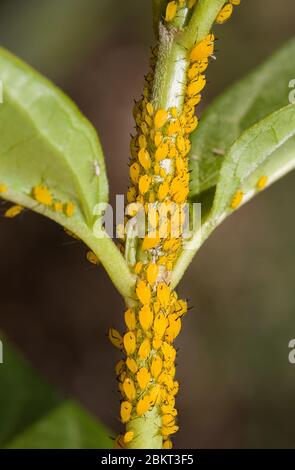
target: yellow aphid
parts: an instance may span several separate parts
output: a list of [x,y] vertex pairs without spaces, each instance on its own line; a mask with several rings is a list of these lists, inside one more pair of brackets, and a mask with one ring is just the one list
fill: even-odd
[[118,377],[123,371],[124,373],[125,368],[125,364],[124,360],[121,359],[116,365],[115,368],[115,372]]
[[165,307],[167,307],[169,303],[169,300],[171,291],[169,286],[163,282],[162,282],[158,284],[157,289],[157,298],[162,306]]
[[139,262],[136,263],[134,267],[134,271],[136,275],[140,274],[141,271],[143,266],[143,263],[139,261]]
[[241,1],[242,0],[229,0],[229,2],[233,5],[237,6],[240,5]]
[[138,138],[138,142],[140,149],[145,149],[147,146],[147,141],[145,136],[141,134]]
[[42,204],[47,206],[51,206],[53,201],[52,200],[52,196],[48,188],[44,185],[39,185],[33,188],[33,196],[35,200]]
[[[197,128],[198,124],[198,118],[195,116],[193,116],[193,117],[189,123],[188,123],[186,127],[186,131],[188,134],[192,132]],[[186,148],[185,153],[185,154],[189,153],[190,149],[190,145]]]
[[241,203],[243,199],[244,195],[245,194],[241,191],[237,191],[232,200],[230,205],[232,209],[236,209]]
[[158,197],[160,201],[163,201],[167,196],[169,192],[169,186],[167,182],[162,182],[164,183],[160,184],[158,191]]
[[155,159],[158,161],[160,161],[164,159],[168,156],[169,148],[167,143],[162,143],[157,149],[155,153]]
[[75,205],[71,202],[69,202],[65,204],[65,213],[67,217],[72,217],[74,213],[75,207]]
[[132,401],[135,399],[136,395],[136,390],[133,381],[129,377],[125,379],[123,383],[123,389],[125,394],[128,399],[128,400]]
[[201,61],[208,58],[209,57],[213,54],[214,50],[214,36],[213,34],[209,34],[193,48],[190,54],[190,61],[193,62]]
[[175,380],[173,388],[170,390],[170,394],[173,396],[174,396],[178,393],[179,389],[179,383],[176,381]]
[[220,11],[216,18],[216,23],[221,24],[222,24],[228,20],[232,14],[233,10],[233,5],[230,3],[228,3],[224,5],[224,6]]
[[151,176],[147,175],[142,175],[139,179],[139,190],[141,194],[145,194],[149,190],[151,182]]
[[144,251],[149,250],[156,247],[160,242],[160,239],[158,234],[154,232],[149,232],[145,237],[142,244],[142,250]]
[[175,433],[179,430],[179,427],[176,425],[172,425],[174,426],[163,426],[162,429],[162,435],[164,436],[168,436]]
[[146,413],[149,409],[151,405],[149,396],[147,395],[141,398],[140,398],[137,404],[136,409],[137,416],[141,416]]
[[132,404],[131,403],[127,401],[123,401],[121,404],[120,410],[120,414],[122,423],[126,423],[130,420],[132,408]]
[[151,159],[149,153],[146,149],[142,148],[141,148],[138,154],[138,158],[140,163],[145,170],[149,170],[151,166]]
[[144,390],[150,382],[151,376],[147,368],[145,367],[141,367],[143,368],[140,368],[136,375],[137,381],[141,389]]
[[136,338],[133,332],[128,332],[124,335],[123,340],[124,345],[127,355],[131,355],[135,352],[136,346]]
[[152,326],[153,320],[153,313],[149,306],[150,305],[145,305],[140,309],[139,314],[139,318],[140,324],[143,330],[146,331]]
[[130,187],[127,192],[127,202],[130,203],[134,202],[136,199],[136,188],[134,187]]
[[175,423],[175,417],[171,416],[173,415],[168,414],[164,414],[162,417],[162,422],[163,426],[173,426]]
[[157,264],[155,263],[150,263],[147,268],[146,273],[147,279],[151,286],[152,284],[152,287],[155,283],[157,279],[159,271],[159,268]]
[[149,115],[149,116],[153,116],[154,111],[152,103],[148,102],[150,103],[147,103],[146,108]]
[[136,320],[135,313],[133,309],[127,309],[124,315],[125,321],[127,328],[131,331],[135,330],[136,326]]
[[138,367],[136,361],[132,358],[128,357],[126,361],[126,364],[129,370],[134,374],[138,371]]
[[150,353],[150,342],[148,338],[145,338],[143,342],[141,344],[138,351],[138,357],[142,360],[146,360]]
[[169,341],[169,342],[173,342],[180,332],[181,328],[181,321],[179,317],[177,317],[177,314],[170,314],[168,318],[169,320],[169,325],[165,333],[165,339]]
[[133,440],[134,436],[134,432],[133,431],[129,431],[125,433],[123,439],[126,444],[131,442]]
[[161,143],[163,139],[163,136],[161,132],[157,131],[155,134],[154,138],[154,142],[156,147],[160,147],[159,146]]
[[188,97],[197,95],[202,91],[206,84],[206,79],[205,75],[202,74],[198,76],[198,78],[190,82],[187,88],[187,95],[190,96]]
[[[166,404],[161,406],[161,410],[163,414],[168,414],[173,416],[177,416],[177,411],[174,407],[174,405]],[[175,403],[175,399],[174,397],[170,397],[174,399],[174,403]]]
[[165,387],[161,387],[160,396],[161,394],[161,402],[166,402],[168,397],[169,396],[167,391]]
[[160,402],[161,398],[161,385],[159,384],[155,384],[150,390],[149,396],[150,400],[150,404],[153,405]]
[[268,181],[268,177],[266,176],[261,176],[258,181],[256,186],[257,186],[258,191],[259,190],[263,190],[266,186]]
[[166,11],[165,20],[166,22],[170,22],[175,18],[177,11],[177,5],[176,1],[170,1],[167,6]]
[[177,118],[178,114],[178,109],[175,107],[171,107],[169,110],[170,114],[173,118]]
[[[169,374],[172,378],[173,379],[175,378],[176,370],[176,369],[175,365],[173,365],[169,368],[168,366],[169,370]],[[166,366],[166,363],[165,364]]]
[[187,98],[186,105],[193,107],[197,106],[197,105],[201,100],[201,96],[200,94],[189,98],[188,100]]
[[193,63],[188,72],[188,78],[191,80],[195,78],[207,69],[209,63],[208,59],[204,59],[197,62]]
[[151,291],[149,286],[146,282],[141,280],[141,281],[138,282],[136,289],[136,294],[138,298],[143,305],[149,304],[151,299]]
[[165,441],[164,439],[163,445],[163,449],[172,449],[173,447],[172,441],[170,439],[166,439]]
[[158,313],[156,317],[155,318],[153,328],[156,337],[162,338],[168,325],[168,321],[166,317],[163,313]]
[[160,348],[162,345],[162,341],[161,337],[157,336],[155,336],[153,340],[153,348],[156,350],[160,349]]
[[169,395],[166,397],[166,401],[168,404],[169,405],[173,407],[175,406],[175,397],[171,395]]
[[176,316],[181,317],[187,313],[187,302],[181,299],[178,299],[174,305],[174,312],[178,315]]
[[137,184],[139,177],[140,171],[140,167],[138,163],[136,162],[130,166],[130,177],[133,184]]
[[176,351],[174,347],[169,344],[165,342],[162,345],[161,349],[164,356],[165,361],[166,361],[169,363],[173,363],[176,357]]
[[4,217],[9,218],[13,218],[20,214],[24,209],[22,206],[18,205],[14,205],[5,211],[4,216]]
[[63,206],[62,202],[58,201],[57,201],[53,203],[53,210],[56,212],[61,212],[63,208]]
[[158,379],[158,383],[162,384],[166,386],[166,388],[170,389],[173,388],[173,380],[168,373],[164,371],[164,372],[161,373]]
[[180,157],[178,157],[175,159],[175,163],[176,169],[178,173],[182,173],[183,172],[185,168],[185,164],[186,164],[184,160]]
[[155,128],[158,129],[162,128],[164,126],[167,121],[168,117],[168,113],[166,110],[162,109],[161,109],[157,111],[157,112],[154,119]]
[[176,134],[180,132],[181,128],[180,129],[180,124],[178,120],[177,120],[170,123],[167,129],[167,135],[169,136],[173,136],[171,135]]
[[87,260],[91,263],[95,265],[99,265],[99,260],[97,256],[93,252],[89,250],[88,252],[87,250],[86,256]]
[[156,355],[153,359],[151,365],[151,373],[154,378],[157,379],[157,378],[160,374],[162,370],[163,364],[163,362],[160,356],[158,355]]
[[108,335],[109,339],[113,345],[119,349],[121,349],[123,345],[123,339],[121,335],[116,329],[110,327]]
[[0,193],[4,193],[7,192],[8,188],[5,184],[0,184]]

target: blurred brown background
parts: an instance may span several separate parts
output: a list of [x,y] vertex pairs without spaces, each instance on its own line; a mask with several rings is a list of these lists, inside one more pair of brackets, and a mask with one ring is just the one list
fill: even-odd
[[[295,447],[295,367],[288,363],[288,343],[295,335],[295,302],[294,281],[295,251],[295,222],[294,218],[295,176],[293,172],[230,218],[206,243],[185,276],[180,291],[194,307],[186,318],[179,342],[178,375],[181,385],[178,401],[180,430],[175,439],[176,446],[189,448],[222,447]],[[21,350],[33,365],[50,381],[81,402],[111,429],[118,429],[118,406],[114,368],[118,355],[107,340],[106,333],[110,325],[121,326],[123,303],[102,268],[92,268],[85,260],[85,247],[69,239],[57,225],[29,212],[14,220],[0,220],[0,328]],[[127,163],[129,151],[129,135],[133,126],[131,115],[133,98],[140,95],[143,76],[147,69],[149,47],[152,42],[150,0],[1,0],[0,5],[0,43],[23,58],[52,79],[76,102],[98,130],[104,148],[112,194],[125,192],[128,180]],[[294,0],[244,0],[227,25],[215,29],[218,37],[218,60],[210,68],[210,84],[206,89],[204,105],[231,83],[264,59],[294,33]]]

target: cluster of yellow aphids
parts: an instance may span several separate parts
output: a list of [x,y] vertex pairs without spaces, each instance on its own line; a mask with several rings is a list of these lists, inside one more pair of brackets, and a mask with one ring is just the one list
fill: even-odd
[[[210,34],[190,51],[184,104],[180,112],[175,108],[155,110],[151,100],[152,75],[147,76],[142,100],[136,104],[134,112],[137,132],[131,143],[132,157],[130,167],[131,186],[128,191],[128,214],[132,218],[140,206],[144,208],[152,227],[152,233],[148,232],[143,240],[139,241],[140,258],[133,267],[137,280],[135,296],[136,306],[124,312],[127,331],[123,336],[114,329],[110,330],[109,335],[112,343],[123,350],[126,357],[117,364],[116,369],[122,398],[120,415],[123,423],[132,422],[133,418],[142,416],[155,406],[158,407],[162,425],[159,431],[163,437],[163,448],[171,448],[172,444],[170,438],[178,429],[176,422],[175,396],[178,390],[178,382],[174,380],[176,351],[172,343],[180,332],[182,316],[187,312],[187,302],[178,298],[177,294],[170,289],[169,277],[182,243],[182,233],[180,229],[178,237],[172,237],[174,216],[177,211],[182,215],[182,206],[187,200],[189,189],[188,155],[190,148],[189,134],[197,127],[198,121],[195,115],[195,107],[201,99],[200,93],[206,84],[204,72],[208,65],[208,60],[214,50],[214,36]],[[177,206],[169,215],[168,231],[164,235],[161,213],[158,209],[161,204],[168,206],[172,204]],[[121,447],[127,446],[135,436],[129,424],[128,432],[117,437],[117,444]],[[184,218],[180,217],[180,228]]]
[[[175,407],[175,399],[179,386],[175,378],[175,365],[176,351],[173,346],[173,342],[181,330],[181,318],[187,311],[187,305],[185,301],[178,299],[176,293],[171,291],[169,287],[163,282],[156,284],[157,274],[157,265],[150,264],[142,275],[142,279],[138,281],[136,289],[138,304],[135,308],[129,308],[125,313],[125,320],[127,331],[123,337],[114,329],[110,330],[109,335],[113,344],[124,351],[125,359],[120,360],[115,368],[118,377],[119,389],[123,398],[121,403],[120,416],[122,423],[126,423],[137,417],[141,417],[153,407],[157,406],[162,419],[162,427],[157,431],[163,435],[165,449],[172,446],[169,436],[175,433],[178,429],[175,419],[177,414]],[[131,426],[126,434],[117,437],[117,443],[120,447],[124,447],[136,436]]]
[[[32,190],[31,195],[35,201],[44,206],[49,207],[55,212],[62,212],[68,217],[72,217],[75,209],[75,205],[71,202],[62,203],[61,201],[55,200],[52,194],[47,186],[42,184],[35,186]],[[8,218],[12,218],[17,216],[23,211],[23,207],[17,204],[12,206],[4,212],[4,216]],[[0,193],[5,193],[8,191],[8,187],[4,184],[0,184]]]
[[[143,417],[156,406],[162,424],[157,432],[163,436],[163,448],[172,448],[170,436],[177,431],[175,399],[179,387],[175,377],[175,366],[176,350],[173,344],[180,331],[182,318],[187,311],[187,302],[178,298],[177,295],[170,287],[171,272],[182,246],[184,217],[183,205],[187,202],[189,190],[188,154],[190,150],[190,135],[198,125],[195,108],[201,99],[201,93],[206,84],[205,70],[214,51],[214,34],[208,34],[203,40],[198,42],[187,54],[187,74],[182,105],[165,109],[156,107],[153,92],[153,84],[157,54],[157,48],[152,50],[151,66],[152,70],[146,77],[142,99],[134,105],[134,115],[136,126],[136,135],[131,139],[130,184],[127,195],[128,203],[126,221],[135,216],[139,210],[143,211],[148,221],[148,230],[143,238],[137,240],[136,261],[132,267],[137,279],[134,297],[134,305],[125,312],[126,333],[122,335],[116,330],[112,329],[108,333],[112,343],[123,351],[124,355],[115,368],[122,397],[120,415],[122,423],[128,423],[128,431],[118,436],[116,442],[119,447],[128,447],[137,436],[138,428],[132,426],[133,420]],[[179,9],[185,7],[193,7],[196,2],[180,0],[167,3],[165,22],[173,21]],[[161,207],[173,205],[172,210],[164,212],[166,219],[162,218]],[[174,231],[177,223],[179,229],[177,237]]]

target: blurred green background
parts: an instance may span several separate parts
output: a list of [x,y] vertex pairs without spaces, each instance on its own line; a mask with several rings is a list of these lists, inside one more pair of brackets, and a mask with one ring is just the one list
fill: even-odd
[[[295,391],[295,366],[288,363],[288,341],[295,337],[295,223],[294,219],[295,177],[294,172],[262,194],[232,217],[208,240],[187,272],[180,289],[194,307],[186,318],[179,342],[178,372],[181,388],[178,399],[180,430],[175,439],[176,447],[201,448],[294,447]],[[69,396],[78,400],[95,416],[111,429],[118,430],[118,398],[113,366],[118,358],[106,335],[109,326],[122,324],[123,303],[102,269],[89,266],[85,259],[85,247],[67,237],[57,225],[32,213],[27,212],[15,220],[0,220],[0,330],[19,348],[34,367]],[[128,182],[129,135],[133,126],[131,115],[133,98],[140,96],[144,72],[148,69],[148,50],[153,40],[149,0],[1,0],[0,5],[0,44],[18,55],[54,81],[75,101],[98,130],[104,149],[112,195],[125,193]],[[294,34],[294,0],[258,0],[244,0],[228,24],[216,28],[218,43],[217,61],[211,65],[203,107],[233,82],[259,63]]]

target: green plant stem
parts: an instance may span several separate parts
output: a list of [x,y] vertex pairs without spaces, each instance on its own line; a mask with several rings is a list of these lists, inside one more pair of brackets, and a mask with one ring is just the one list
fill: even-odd
[[[180,114],[184,104],[185,91],[187,84],[187,73],[189,65],[189,51],[193,46],[197,39],[200,40],[209,33],[217,15],[225,0],[199,0],[194,10],[188,25],[184,30],[176,24],[167,27],[162,23],[159,24],[159,36],[158,59],[155,72],[152,96],[152,102],[155,109],[168,109],[175,106]],[[162,447],[162,436],[160,435],[161,421],[160,410],[155,406],[152,411],[146,414],[141,418],[135,417],[127,424],[127,430],[133,430],[135,436],[128,448],[149,448],[153,449]],[[182,269],[180,269],[176,272],[183,274]],[[186,18],[182,18],[183,24]]]
[[127,431],[134,431],[134,437],[128,446],[128,448],[133,449],[162,449],[162,437],[160,433],[161,425],[161,419],[159,411],[156,405],[152,410],[148,412],[142,417],[137,417],[131,420],[127,425]]
[[183,33],[181,38],[181,42],[185,47],[190,48],[197,42],[203,39],[211,30],[217,16],[219,12],[223,6],[226,2],[226,0],[198,0],[198,1],[194,9],[193,14],[187,27]]

